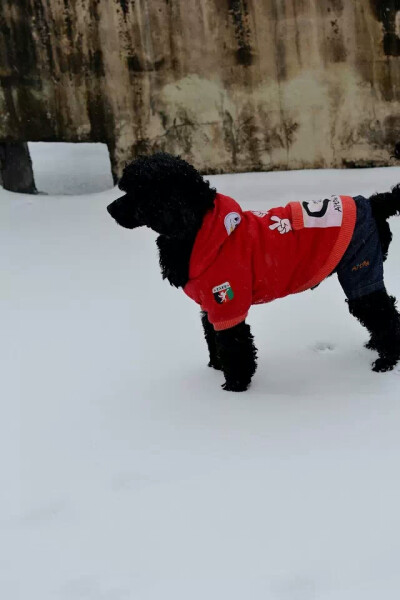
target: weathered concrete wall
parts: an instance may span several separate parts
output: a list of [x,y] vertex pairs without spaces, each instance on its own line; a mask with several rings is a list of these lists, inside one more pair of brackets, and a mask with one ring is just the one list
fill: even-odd
[[400,140],[400,0],[97,0],[0,0],[0,139],[25,140],[103,141],[109,145],[116,172],[134,154],[162,149],[183,155],[207,172],[389,164],[394,144]]

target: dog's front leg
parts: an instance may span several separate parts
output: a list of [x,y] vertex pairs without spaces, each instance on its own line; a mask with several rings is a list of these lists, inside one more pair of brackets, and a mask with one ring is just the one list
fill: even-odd
[[214,368],[218,370],[222,370],[221,362],[218,355],[217,350],[216,332],[212,324],[209,322],[207,314],[204,310],[201,313],[201,319],[203,327],[204,333],[205,338],[207,343],[209,354],[209,361],[208,366]]
[[244,391],[249,387],[252,377],[256,370],[256,366],[257,352],[249,326],[244,321],[234,327],[224,330],[215,332],[216,340],[217,354],[226,380],[222,387],[227,391],[233,391],[237,392]]

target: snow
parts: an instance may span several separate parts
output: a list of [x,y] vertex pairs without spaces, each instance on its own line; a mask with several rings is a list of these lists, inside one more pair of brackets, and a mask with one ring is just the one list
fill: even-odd
[[29,142],[29,146],[37,188],[42,192],[50,194],[87,194],[107,190],[113,186],[110,161],[107,146],[101,143]]
[[[375,354],[362,347],[368,335],[348,313],[338,282],[332,277],[316,290],[252,309],[249,319],[259,350],[259,368],[250,391],[238,395],[221,390],[222,375],[206,367],[207,357],[196,304],[161,280],[153,233],[143,229],[131,232],[118,227],[106,213],[106,205],[119,194],[117,188],[86,195],[28,197],[0,191],[1,334],[0,505],[0,597],[9,600],[339,600],[373,600],[400,596],[400,486],[399,482],[400,370],[378,375],[369,369]],[[372,170],[263,173],[211,177],[220,192],[234,196],[246,208],[260,210],[296,199],[317,199],[333,193],[354,194],[386,190],[400,180],[399,167]],[[386,269],[388,291],[400,297],[400,219],[391,220],[394,239]],[[39,163],[41,190],[55,181],[51,158],[42,153]],[[58,192],[84,189],[84,171],[58,180]],[[91,181],[106,171],[105,160],[91,161]]]

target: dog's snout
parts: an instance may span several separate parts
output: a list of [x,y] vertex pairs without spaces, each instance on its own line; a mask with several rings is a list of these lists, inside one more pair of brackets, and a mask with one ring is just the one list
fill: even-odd
[[116,201],[113,202],[107,206],[107,210],[111,217],[115,219],[117,215]]
[[107,206],[107,210],[111,217],[121,226],[129,229],[133,229],[142,225],[142,224],[135,216],[131,206],[128,199],[126,195],[117,199]]

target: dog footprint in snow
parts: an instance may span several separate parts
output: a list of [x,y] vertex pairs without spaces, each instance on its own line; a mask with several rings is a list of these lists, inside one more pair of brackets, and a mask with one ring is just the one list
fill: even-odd
[[330,352],[334,350],[335,348],[334,344],[327,342],[319,342],[314,345],[313,349],[315,352],[322,353]]

